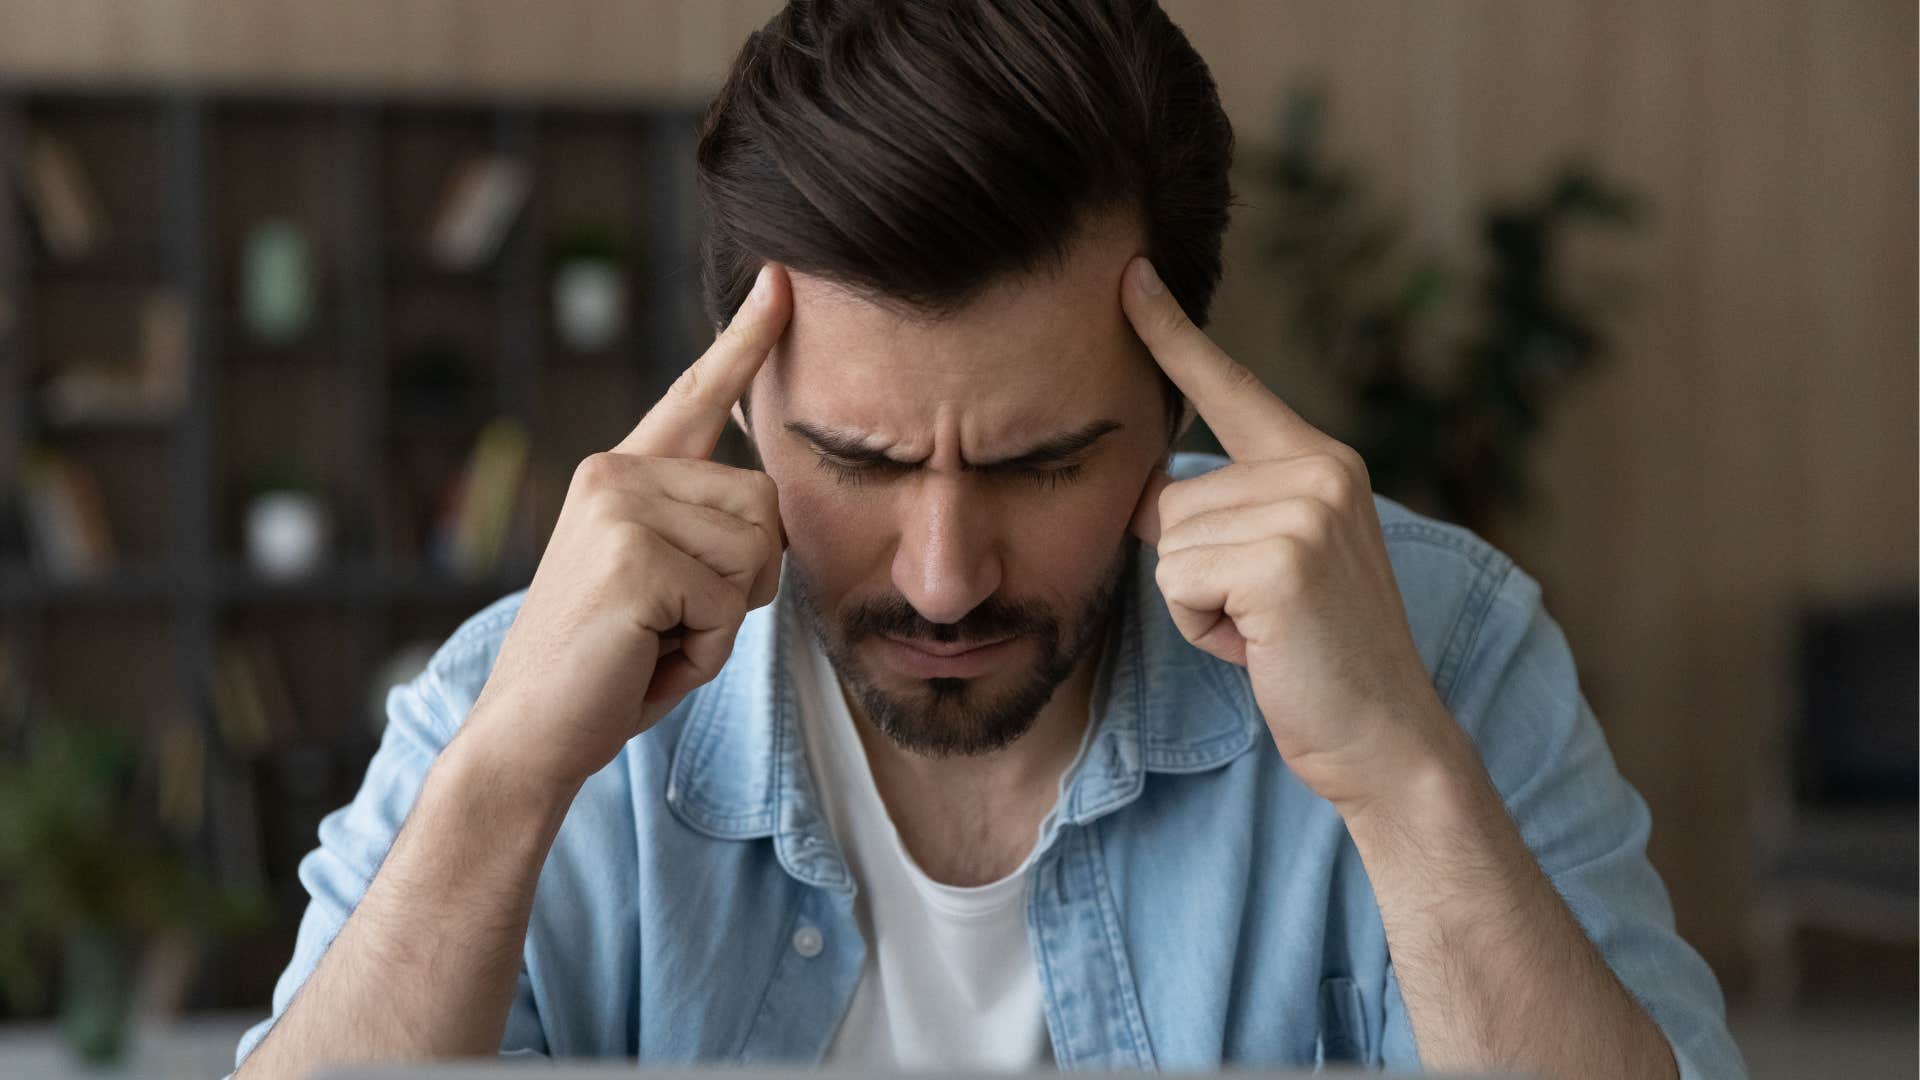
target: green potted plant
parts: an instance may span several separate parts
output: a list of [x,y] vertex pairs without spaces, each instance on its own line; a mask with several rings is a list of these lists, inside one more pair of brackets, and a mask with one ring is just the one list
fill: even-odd
[[164,935],[253,931],[267,920],[266,898],[255,890],[223,888],[193,866],[177,837],[165,829],[140,766],[143,757],[135,741],[104,726],[81,726],[44,709],[9,724],[11,751],[0,763],[0,991],[14,1012],[32,1014],[48,1007],[51,983],[58,986],[61,1032],[79,1058],[97,1065],[113,1063],[124,1054],[135,971],[144,948]]
[[1563,296],[1560,252],[1565,233],[1576,225],[1629,223],[1636,214],[1635,198],[1580,164],[1562,168],[1532,197],[1483,210],[1484,270],[1471,276],[1444,259],[1408,250],[1395,217],[1369,205],[1361,179],[1322,160],[1323,101],[1316,92],[1298,91],[1286,102],[1278,150],[1260,162],[1261,182],[1272,197],[1276,217],[1264,253],[1287,281],[1289,330],[1338,377],[1353,407],[1348,429],[1334,433],[1364,455],[1376,491],[1492,538],[1504,513],[1525,510],[1532,500],[1524,465],[1554,401],[1573,379],[1599,362],[1607,343],[1595,313]]

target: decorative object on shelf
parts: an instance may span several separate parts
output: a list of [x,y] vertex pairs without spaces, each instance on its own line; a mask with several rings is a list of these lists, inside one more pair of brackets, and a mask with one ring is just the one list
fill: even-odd
[[47,378],[39,393],[46,422],[54,426],[163,420],[176,417],[184,405],[191,360],[191,322],[185,303],[170,289],[151,290],[140,302],[140,341],[135,364],[128,365],[91,358],[67,361]]
[[1279,150],[1262,165],[1277,216],[1266,253],[1293,286],[1288,323],[1312,352],[1334,368],[1352,399],[1351,431],[1335,432],[1363,455],[1377,491],[1492,538],[1502,514],[1529,506],[1525,464],[1553,400],[1571,378],[1593,366],[1605,343],[1591,313],[1563,298],[1557,244],[1570,225],[1628,223],[1635,216],[1635,198],[1582,166],[1563,168],[1532,199],[1483,211],[1486,269],[1472,285],[1473,304],[1463,312],[1458,303],[1464,273],[1439,258],[1395,256],[1402,240],[1400,224],[1366,204],[1361,183],[1348,171],[1321,160],[1323,99],[1312,91],[1292,93],[1284,111]]
[[429,639],[418,639],[397,649],[378,665],[371,680],[366,705],[369,730],[376,739],[384,734],[387,721],[387,696],[393,687],[410,681],[424,671],[442,642]]
[[436,261],[450,270],[471,271],[493,259],[526,199],[531,186],[531,171],[524,161],[506,154],[485,154],[466,159],[454,170],[429,235],[429,248]]
[[273,344],[286,344],[299,338],[311,324],[316,304],[315,274],[311,249],[306,233],[292,220],[270,219],[255,224],[246,236],[243,258],[243,313],[248,330],[260,340]]
[[429,560],[457,576],[469,579],[481,578],[499,569],[504,540],[518,495],[529,448],[529,438],[522,423],[510,417],[497,417],[483,426],[467,462],[449,484],[442,511],[431,533]]
[[244,545],[249,566],[262,577],[275,581],[289,581],[310,575],[328,563],[333,531],[332,517],[321,480],[306,466],[292,458],[254,469],[247,487],[248,495],[244,512]]
[[20,185],[34,216],[43,245],[57,259],[74,262],[93,253],[107,230],[99,202],[77,152],[66,141],[44,131],[35,131],[30,137]]
[[310,575],[325,564],[331,535],[331,519],[325,502],[314,494],[296,491],[272,491],[256,496],[248,506],[246,526],[248,560],[253,569],[264,577],[279,581],[292,580]]
[[119,559],[100,490],[89,469],[61,453],[45,447],[29,448],[22,470],[22,503],[35,569],[51,579],[70,580],[94,576],[112,569]]
[[629,288],[627,247],[618,229],[610,225],[580,222],[558,232],[548,250],[552,268],[551,301],[556,334],[568,348],[582,352],[600,351],[616,343],[626,329]]
[[47,972],[59,967],[61,1029],[73,1052],[89,1063],[104,1066],[120,1059],[136,1002],[134,989],[154,960],[177,969],[179,935],[257,931],[268,919],[265,897],[256,891],[223,887],[193,868],[176,837],[164,830],[154,802],[155,786],[143,763],[152,757],[115,725],[81,726],[50,707],[35,714],[7,717],[6,732],[22,751],[0,758],[0,989],[13,1011],[32,1014],[50,1004]]

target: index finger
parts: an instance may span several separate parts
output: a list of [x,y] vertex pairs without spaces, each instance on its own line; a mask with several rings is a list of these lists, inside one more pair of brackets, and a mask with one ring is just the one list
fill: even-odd
[[668,390],[623,440],[611,449],[615,452],[657,457],[705,458],[710,456],[728,420],[731,407],[741,398],[786,326],[790,311],[791,296],[784,269],[771,261],[762,267],[754,286],[729,323],[704,354],[685,369]]
[[1232,358],[1190,320],[1143,255],[1128,263],[1122,295],[1122,306],[1135,331],[1164,372],[1189,399],[1233,460],[1258,460],[1290,456],[1319,448],[1331,438],[1304,420],[1261,382],[1258,376]]

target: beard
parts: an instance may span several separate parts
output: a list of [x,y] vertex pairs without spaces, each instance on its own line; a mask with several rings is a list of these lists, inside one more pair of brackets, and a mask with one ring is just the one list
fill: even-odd
[[[862,602],[833,619],[819,608],[815,586],[804,568],[794,561],[792,578],[800,615],[869,722],[898,747],[929,758],[980,755],[1002,749],[1027,733],[1059,685],[1070,676],[1087,650],[1097,643],[1121,599],[1125,579],[1137,545],[1131,536],[1124,536],[1093,588],[1066,603],[1064,613],[1042,602],[988,597],[957,622],[943,624],[927,621],[898,593]],[[1025,637],[1038,646],[1038,657],[1024,668],[971,678],[911,679],[912,689],[899,692],[880,685],[856,654],[857,645],[875,635],[943,643],[988,642],[1012,636]]]

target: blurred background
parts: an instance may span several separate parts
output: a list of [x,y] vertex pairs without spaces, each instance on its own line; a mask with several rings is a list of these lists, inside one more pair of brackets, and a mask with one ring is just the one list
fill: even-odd
[[[350,798],[381,731],[384,699],[466,615],[529,581],[577,460],[616,441],[710,336],[699,313],[691,155],[700,108],[770,0],[0,1],[0,896],[0,1075],[51,1075],[95,1059],[137,1076],[225,1071],[240,1028],[264,1015],[306,898],[294,872],[322,815]],[[1312,421],[1364,450],[1380,492],[1480,531],[1541,581],[1620,766],[1653,808],[1652,852],[1684,932],[1718,972],[1755,1076],[1915,1074],[1916,908],[1916,9],[1894,0],[1345,3],[1333,0],[1168,0],[1166,7],[1211,65],[1241,142],[1228,268],[1210,330]]]

